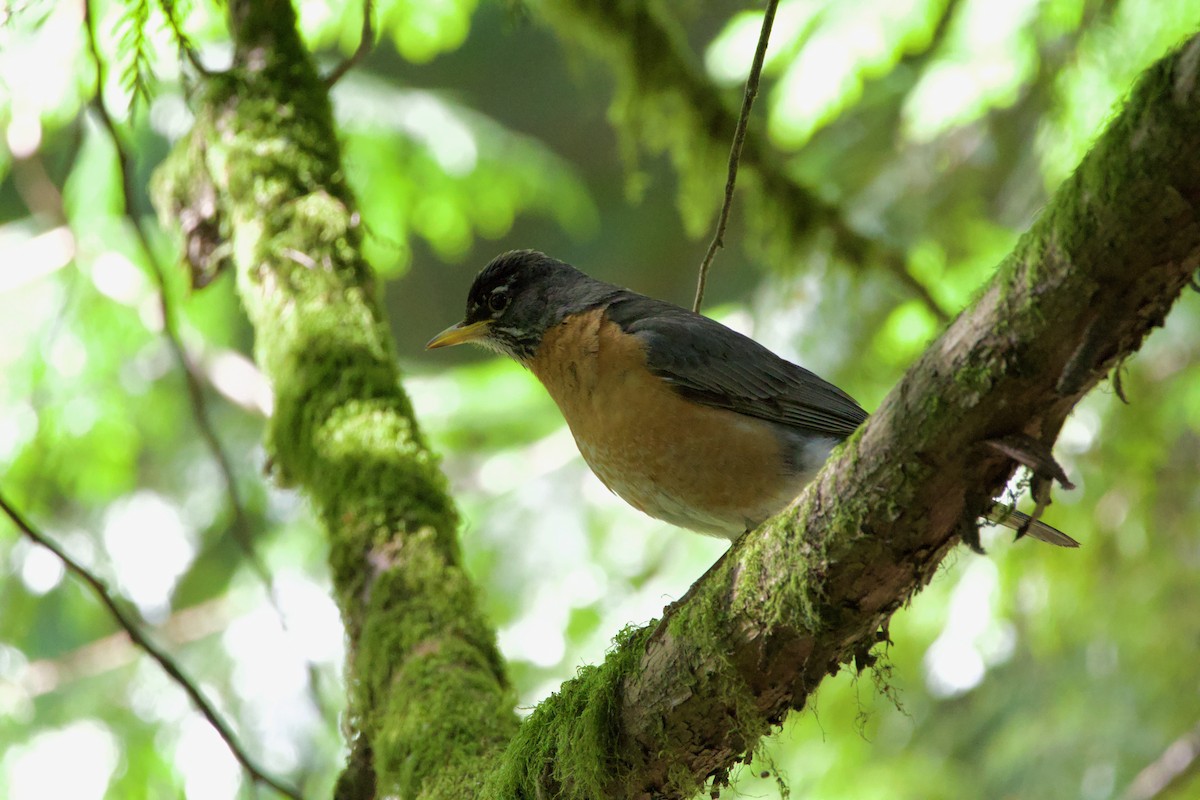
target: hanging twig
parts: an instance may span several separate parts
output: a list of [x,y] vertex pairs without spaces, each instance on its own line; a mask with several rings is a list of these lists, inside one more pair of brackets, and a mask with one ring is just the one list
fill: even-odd
[[331,88],[372,49],[374,42],[374,37],[372,19],[373,5],[372,0],[363,0],[363,21],[360,42],[354,53],[336,66],[324,79],[326,88]]
[[206,698],[192,679],[187,676],[169,654],[152,642],[143,631],[141,622],[125,609],[102,580],[68,554],[58,544],[38,530],[0,493],[0,508],[25,536],[53,553],[71,574],[85,583],[102,603],[133,642],[155,660],[174,682],[184,690],[196,707],[222,738],[236,759],[254,780],[266,784],[281,794],[294,800],[301,800],[299,793],[264,772],[241,746],[232,730]]
[[710,244],[700,267],[696,294],[692,310],[699,313],[703,299],[709,270],[718,248],[723,247],[723,238],[731,209],[739,161],[744,143],[750,115],[754,100],[757,94],[761,72],[777,6],[779,0],[768,0],[756,50],[747,82],[742,106],[731,148],[724,198],[714,237]]

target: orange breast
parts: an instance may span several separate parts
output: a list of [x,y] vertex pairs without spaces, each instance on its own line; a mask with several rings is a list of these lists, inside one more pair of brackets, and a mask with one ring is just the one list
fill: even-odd
[[574,316],[549,331],[528,365],[558,404],[587,463],[610,490],[644,513],[693,530],[732,538],[788,505],[812,475],[798,475],[784,457],[784,441],[769,423],[726,410],[707,407],[685,399],[647,370],[645,352],[639,341],[605,319],[603,309]]

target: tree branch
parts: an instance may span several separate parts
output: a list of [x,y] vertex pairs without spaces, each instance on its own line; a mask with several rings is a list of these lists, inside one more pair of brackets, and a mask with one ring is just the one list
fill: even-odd
[[34,526],[0,493],[0,509],[26,537],[52,552],[73,576],[85,583],[107,609],[132,642],[154,660],[173,682],[183,689],[192,702],[222,739],[236,759],[254,781],[263,783],[291,800],[301,800],[299,793],[264,771],[242,746],[231,728],[206,698],[195,681],[188,677],[170,655],[148,638],[141,623],[119,603],[116,597],[100,579]]
[[[691,797],[706,777],[730,766],[843,664],[866,661],[891,615],[928,582],[942,559],[974,523],[1012,471],[1014,462],[981,444],[1011,434],[1025,434],[1049,446],[1076,402],[1159,324],[1200,263],[1200,102],[1200,35],[1146,72],[1122,111],[975,302],[931,347],[788,512],[738,541],[730,552],[656,628],[630,633],[604,664],[569,683],[526,722],[489,789],[492,797],[532,796],[561,787],[562,776],[596,774],[596,763],[605,766],[598,783],[563,793],[563,797]],[[1076,376],[1065,391],[1059,380],[1069,368]]]
[[179,10],[177,0],[158,0],[181,55],[189,62],[199,75],[207,76],[211,74],[201,61],[190,39],[183,30],[179,15]]
[[189,358],[180,335],[166,275],[150,242],[149,235],[133,204],[135,195],[133,167],[116,125],[103,98],[105,79],[104,63],[97,46],[92,4],[91,0],[84,4],[85,28],[89,49],[95,65],[96,90],[93,106],[114,147],[120,176],[121,198],[125,216],[133,230],[140,249],[155,281],[163,328],[163,335],[183,376],[192,415],[202,438],[221,474],[233,518],[230,531],[265,589],[269,600],[282,623],[286,625],[270,573],[256,551],[251,535],[251,527],[230,461],[212,423],[202,386]]
[[363,19],[359,44],[356,49],[351,55],[340,62],[324,79],[324,83],[327,88],[332,88],[346,73],[360,62],[370,51],[374,44],[373,19],[373,0],[363,0]]
[[[180,335],[166,274],[153,248],[144,222],[134,208],[134,174],[133,165],[103,96],[105,81],[104,63],[97,45],[92,4],[90,0],[84,6],[86,37],[95,68],[96,88],[93,106],[114,147],[118,164],[123,209],[156,284],[164,337],[182,373],[192,415],[198,430],[222,478],[232,517],[229,531],[262,586],[268,602],[285,632],[289,627],[273,576],[255,547],[253,536],[254,531],[237,483],[232,463],[218,436],[211,417],[201,381]],[[163,0],[163,9],[176,35],[178,43],[202,75],[211,75],[199,63],[189,42],[178,27],[172,0]],[[311,661],[305,660],[310,693],[315,705],[324,711],[318,686],[319,672]],[[193,285],[200,289],[215,273],[201,278],[193,271]]]

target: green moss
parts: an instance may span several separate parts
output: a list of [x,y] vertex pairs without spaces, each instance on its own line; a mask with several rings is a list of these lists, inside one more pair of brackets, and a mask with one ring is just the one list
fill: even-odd
[[810,503],[804,503],[792,513],[768,522],[763,536],[757,535],[746,549],[743,558],[746,574],[771,576],[778,582],[762,592],[737,592],[738,604],[732,611],[736,615],[749,611],[756,603],[759,607],[755,612],[767,626],[784,625],[815,633],[823,626],[824,602],[820,578],[827,560],[827,539],[806,534],[805,529],[798,526],[797,521],[805,518],[811,508]]
[[[384,571],[358,588],[368,599],[353,665],[349,707],[357,726],[372,743],[378,784],[389,792],[410,798],[422,794],[427,782],[459,781],[478,787],[482,771],[466,763],[498,754],[518,728],[512,709],[515,699],[507,683],[491,630],[476,613],[472,587],[460,568],[445,561],[431,529],[423,536],[409,536],[394,554],[385,546],[377,547],[363,560]],[[476,792],[459,792],[453,796],[475,796]]]
[[[639,671],[647,645],[655,632],[654,626],[626,629],[615,640],[613,649],[600,666],[582,668],[574,679],[563,684],[559,692],[541,702],[513,740],[503,758],[500,770],[491,776],[479,797],[491,800],[533,800],[544,797],[583,800],[614,796],[632,765],[614,759],[612,754],[621,752],[620,733],[621,689],[627,676]],[[755,696],[728,663],[715,669],[699,669],[689,672],[695,681],[694,696],[711,698],[715,712],[727,717],[734,739],[749,749],[770,727],[757,709]],[[691,796],[703,783],[681,760],[672,760],[664,790],[668,796]],[[662,727],[651,735],[659,740],[659,753],[671,753],[677,745],[672,732]],[[706,657],[725,650],[727,644],[692,643]],[[729,634],[729,627],[710,627],[707,636],[716,643]],[[689,604],[685,610],[688,615],[700,615],[699,607]],[[688,628],[696,633],[704,627],[699,624]]]
[[601,665],[582,668],[575,678],[563,684],[559,692],[544,700],[523,724],[506,751],[500,769],[489,777],[481,798],[500,800],[532,800],[543,797],[559,797],[563,800],[590,800],[609,796],[613,779],[627,766],[611,761],[611,754],[618,751],[620,689],[624,676],[637,671],[653,628],[626,628],[615,640],[614,648]]
[[973,405],[992,388],[996,372],[994,364],[971,362],[962,365],[954,372],[953,379],[960,391],[960,399],[968,405]]

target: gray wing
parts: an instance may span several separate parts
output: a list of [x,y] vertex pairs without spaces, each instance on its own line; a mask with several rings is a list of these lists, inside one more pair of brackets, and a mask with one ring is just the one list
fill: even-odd
[[710,319],[671,304],[632,293],[623,293],[608,306],[607,317],[641,340],[647,350],[648,368],[687,398],[710,406],[725,409],[824,436],[846,439],[866,418],[868,414],[846,393],[807,370],[782,359],[758,343]]

